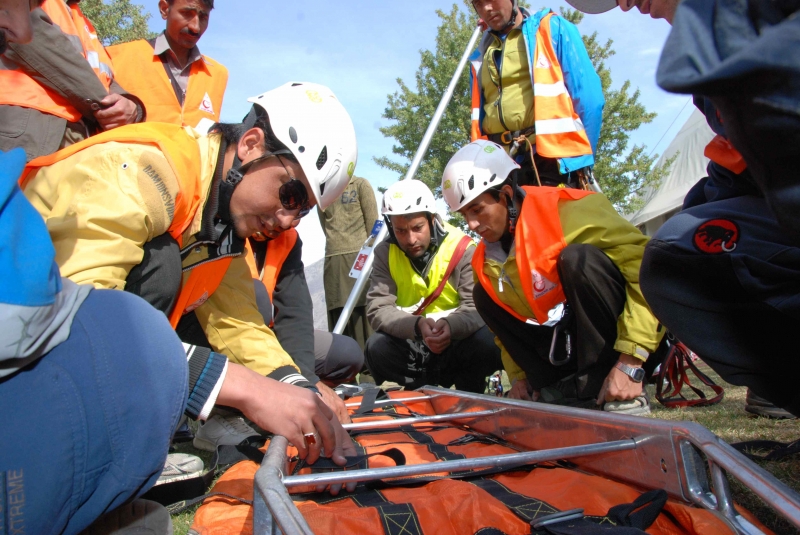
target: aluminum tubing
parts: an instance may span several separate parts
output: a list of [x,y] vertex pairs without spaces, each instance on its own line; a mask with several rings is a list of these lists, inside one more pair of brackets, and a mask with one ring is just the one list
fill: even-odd
[[422,423],[443,422],[448,421],[472,419],[485,416],[491,416],[503,411],[505,409],[491,409],[493,410],[454,413],[412,418],[404,418],[363,422],[359,422],[348,424],[343,424],[342,427],[347,431],[398,427]]
[[450,473],[483,468],[510,468],[529,464],[637,449],[635,439],[625,439],[610,442],[567,447],[512,454],[437,462],[424,464],[318,474],[297,475],[284,478],[283,482],[287,489],[304,486],[328,485],[336,483],[357,482],[423,475],[446,472]]

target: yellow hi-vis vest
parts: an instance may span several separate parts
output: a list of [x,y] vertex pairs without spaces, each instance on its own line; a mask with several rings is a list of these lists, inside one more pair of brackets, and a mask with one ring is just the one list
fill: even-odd
[[[68,5],[62,0],[44,0],[40,7],[61,30],[76,46],[76,52],[80,49],[82,54],[94,71],[107,92],[113,78],[112,62],[99,39],[91,22],[84,15],[76,2]],[[35,109],[74,122],[80,121],[82,114],[72,106],[67,98],[41,84],[20,69],[0,70],[0,105],[11,105]]]
[[[435,255],[428,273],[428,283],[418,274],[405,254],[397,245],[391,243],[389,253],[389,263],[390,273],[397,286],[397,305],[404,308],[416,305],[433,293],[439,285],[447,270],[451,258],[463,236],[463,232],[449,224],[445,223],[446,236]],[[424,315],[442,312],[457,308],[460,303],[460,298],[457,290],[448,281],[441,294],[426,309]],[[469,247],[475,247],[473,242]]]
[[[531,62],[531,73],[534,95],[534,119],[536,152],[542,156],[552,158],[566,158],[592,154],[592,149],[582,121],[575,111],[564,81],[564,76],[552,43],[552,34],[550,22],[553,13],[549,13],[541,19],[536,35],[535,50]],[[487,138],[482,131],[480,121],[481,96],[480,75],[481,59],[472,63],[472,112],[471,141]]]

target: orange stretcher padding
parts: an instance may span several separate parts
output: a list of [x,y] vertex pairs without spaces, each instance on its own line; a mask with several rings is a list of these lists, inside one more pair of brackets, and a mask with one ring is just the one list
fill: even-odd
[[[421,485],[361,491],[351,495],[343,492],[339,497],[296,495],[295,503],[315,534],[370,534],[395,533],[449,535],[476,534],[487,528],[494,528],[508,535],[529,535],[531,525],[484,489],[468,481],[456,479],[441,479]],[[611,507],[634,501],[644,491],[609,479],[546,463],[530,471],[514,471],[483,477],[494,488],[532,498],[525,506],[527,513],[564,511],[580,507],[599,522]],[[411,434],[397,429],[359,434],[355,438],[367,453],[381,452],[389,448],[399,448],[406,457],[406,464],[438,462],[444,456],[478,457],[514,453],[518,450],[500,444],[473,442],[461,445],[450,445],[453,441],[470,434],[470,429],[446,424],[419,424]],[[208,498],[197,512],[192,528],[200,535],[252,534],[252,506],[222,496]],[[656,521],[646,532],[654,535],[693,534],[705,535],[730,534],[732,530],[715,513],[670,500]],[[253,479],[259,465],[250,461],[243,461],[230,468],[217,482],[212,491],[253,500]],[[399,414],[436,414],[429,402],[422,400],[388,409]],[[394,466],[394,462],[387,457],[376,456],[369,459],[369,468]],[[748,512],[738,508],[741,514],[765,533],[770,532]],[[413,396],[419,393],[398,392],[390,394],[393,399]],[[379,416],[355,417],[354,422]],[[311,468],[305,467],[296,473],[308,473]],[[296,461],[290,464],[290,472],[294,472]],[[289,456],[297,455],[290,446]]]

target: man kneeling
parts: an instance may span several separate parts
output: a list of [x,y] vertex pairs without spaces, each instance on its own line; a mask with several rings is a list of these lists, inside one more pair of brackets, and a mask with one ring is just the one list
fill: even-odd
[[657,347],[664,334],[642,296],[637,279],[647,237],[618,215],[605,196],[575,189],[549,187],[518,187],[516,181],[519,166],[494,142],[477,141],[461,149],[448,163],[442,179],[442,193],[451,210],[458,210],[482,240],[473,257],[473,266],[479,282],[474,291],[475,307],[503,345],[503,361],[513,383],[511,397],[586,406],[605,404],[606,410],[638,414],[649,412],[649,403],[642,390],[643,363]]
[[482,393],[485,389],[485,378],[502,366],[498,347],[494,344],[492,335],[475,309],[472,297],[474,282],[470,263],[474,249],[474,241],[456,228],[443,222],[436,212],[433,194],[421,181],[403,180],[391,186],[384,194],[382,212],[389,231],[389,239],[376,247],[374,264],[367,300],[367,316],[375,333],[368,339],[365,349],[366,364],[378,384],[386,380],[396,382],[410,390],[428,384],[450,387],[454,383],[459,390]]

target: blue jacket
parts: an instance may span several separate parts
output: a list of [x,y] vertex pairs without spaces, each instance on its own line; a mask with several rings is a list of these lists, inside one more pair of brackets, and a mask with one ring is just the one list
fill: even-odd
[[[593,151],[595,153],[602,124],[602,111],[605,103],[600,80],[589,57],[580,34],[576,26],[555,14],[550,20],[553,43],[564,77],[564,81],[576,112],[582,121]],[[531,15],[526,9],[519,9],[524,18],[521,29],[526,43],[529,65],[534,65],[536,36],[541,19],[552,11],[546,8]],[[594,164],[593,154],[577,157],[559,159],[560,173],[565,174]],[[477,49],[470,58],[478,73],[480,64],[492,37],[487,31]],[[481,93],[480,121],[482,125],[484,115],[484,97]],[[470,88],[474,87],[471,73]]]
[[[678,9],[658,67],[657,83],[667,91],[693,94],[704,99],[700,104],[716,133],[724,134],[744,157],[748,167],[746,172],[733,178],[731,183],[744,192],[748,185],[741,180],[751,179],[757,192],[764,196],[778,220],[786,229],[800,234],[800,184],[797,167],[800,156],[800,29],[796,0],[684,0]],[[718,118],[712,110],[719,110]]]
[[0,151],[0,240],[0,332],[0,379],[28,365],[68,338],[73,317],[92,287],[81,287],[67,280],[62,281],[55,259],[55,251],[43,219],[24,196],[17,183],[26,161],[25,151],[19,148],[5,153]]

